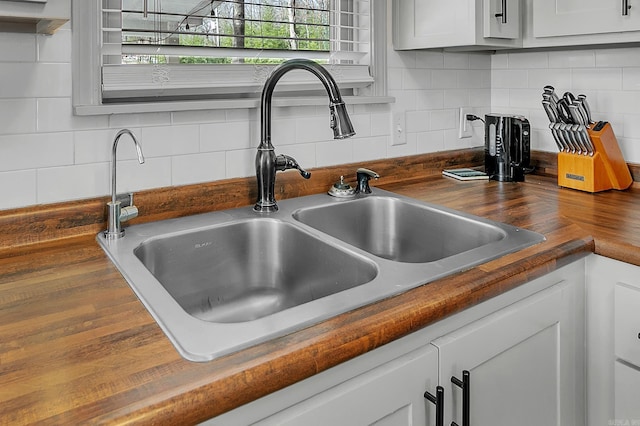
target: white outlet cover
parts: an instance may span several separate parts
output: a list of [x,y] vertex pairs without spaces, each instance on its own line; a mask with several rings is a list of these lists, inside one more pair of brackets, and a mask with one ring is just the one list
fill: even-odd
[[466,119],[466,115],[471,114],[471,108],[461,107],[459,110],[459,121],[458,138],[461,139],[465,138],[469,138],[473,136],[473,130],[471,124],[471,122]]
[[406,144],[406,121],[404,113],[393,113],[392,116],[391,130],[392,138],[392,146],[402,145]]

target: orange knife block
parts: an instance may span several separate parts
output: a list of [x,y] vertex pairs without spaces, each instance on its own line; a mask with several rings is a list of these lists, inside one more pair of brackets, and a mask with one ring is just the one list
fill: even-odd
[[595,151],[593,156],[564,152],[558,153],[558,185],[564,187],[590,192],[597,192],[612,189],[622,190],[626,189],[632,184],[633,180],[618,144],[612,128],[608,122],[598,131],[587,129]]

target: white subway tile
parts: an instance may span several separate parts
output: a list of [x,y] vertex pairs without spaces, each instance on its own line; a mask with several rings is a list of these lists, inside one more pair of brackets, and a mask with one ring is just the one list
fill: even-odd
[[541,103],[542,98],[541,97],[542,89],[510,89],[510,97],[509,106],[515,108],[527,109],[532,108],[542,108]]
[[2,54],[0,57],[0,63],[7,62],[34,62],[36,59],[36,36],[33,34],[28,34],[4,32],[0,32],[0,51]]
[[369,161],[387,157],[387,137],[382,136],[380,137],[373,137],[361,139],[353,139],[353,161],[359,162],[360,161]]
[[458,108],[462,106],[469,106],[470,102],[469,97],[469,91],[465,89],[449,89],[444,91],[444,108]]
[[41,98],[37,99],[37,132],[49,132],[90,129],[105,128],[108,126],[108,116],[104,115],[90,116],[77,116],[73,114],[71,97],[61,97],[59,98]]
[[405,90],[428,89],[430,86],[430,72],[423,69],[403,69],[402,88]]
[[528,72],[525,70],[516,70],[510,69],[508,70],[494,70],[492,73],[491,86],[493,89],[512,88],[524,88],[528,87]]
[[508,69],[509,67],[509,55],[506,53],[497,53],[492,55],[491,56],[491,68],[492,70],[501,69]]
[[485,53],[473,53],[469,55],[469,68],[476,70],[490,70],[492,61],[492,55]]
[[640,66],[635,68],[623,68],[623,90],[629,90],[640,91]]
[[[59,64],[55,63],[4,63],[0,68],[0,81],[4,82],[0,93],[0,98],[21,98],[44,97],[71,97],[71,65],[66,63]],[[12,82],[8,85],[6,82]]]
[[[114,129],[80,131],[74,132],[73,140],[74,142],[74,164],[80,164],[106,162],[111,162],[113,141],[118,131]],[[118,143],[117,154],[117,160],[134,159],[138,158],[134,143],[130,140],[128,135],[123,135]],[[141,138],[141,132],[139,128],[130,128],[142,146],[143,154],[146,154],[146,141]]]
[[618,90],[622,89],[622,69],[618,68],[600,68],[596,69],[571,69],[572,81],[572,89],[592,89],[596,88],[598,90]]
[[158,157],[196,153],[199,151],[200,141],[199,126],[194,125],[151,127],[145,127],[141,129],[140,140],[144,142],[144,153],[145,157]]
[[[37,193],[38,203],[51,203],[84,198],[88,198],[106,195],[110,190],[110,170],[108,162],[92,164],[47,168],[41,168],[37,170]],[[118,180],[120,181],[122,175],[118,174]]]
[[465,53],[457,53],[445,52],[444,57],[444,68],[451,69],[469,69],[469,54]]
[[128,160],[118,161],[117,166],[117,192],[132,192],[154,188],[166,187],[171,185],[171,180],[172,176],[171,169],[171,157],[147,158],[144,164],[139,164],[137,160]]
[[436,152],[441,151],[445,149],[444,142],[444,130],[435,130],[437,131],[422,132],[417,134],[416,147],[418,154]]
[[0,210],[23,207],[37,204],[36,181],[36,170],[22,170],[11,172],[0,172],[0,188],[2,188],[2,197],[0,197]]
[[416,144],[417,146],[417,133],[409,133],[405,135],[406,139],[406,143],[401,145],[391,145],[391,141],[392,137],[390,136],[388,140],[387,153],[387,158],[394,158],[411,155],[416,155],[417,153]]
[[416,68],[416,51],[397,51],[392,48],[387,48],[387,66],[390,68],[399,68],[403,69],[410,68]]
[[399,68],[391,68],[387,70],[387,90],[402,90],[402,82],[403,70]]
[[38,62],[56,62],[71,63],[72,35],[71,30],[67,29],[60,29],[52,35],[37,35],[37,46]]
[[224,152],[213,152],[211,153],[203,153],[175,156],[171,158],[171,181],[172,185],[185,185],[218,180],[226,178],[226,156]]
[[350,163],[354,162],[354,139],[347,139],[343,140],[334,140],[315,144],[316,152],[316,167],[323,167],[340,164]]
[[590,97],[588,98],[594,119],[598,117],[603,120],[608,120],[602,117],[612,113],[626,113],[640,111],[640,100],[637,93],[632,91],[598,91],[595,97]]
[[254,176],[256,175],[255,168],[256,149],[241,149],[239,150],[226,150],[226,164],[227,178]]
[[623,134],[625,138],[640,139],[640,114],[624,114],[624,123]]
[[0,136],[0,149],[3,153],[0,157],[0,171],[7,171],[29,169],[67,165],[73,164],[73,157],[74,153],[73,144],[73,134],[69,132],[64,133],[34,134]]
[[498,107],[508,107],[510,102],[510,89],[502,89],[492,88],[491,93],[491,104],[492,110]]
[[549,57],[549,67],[562,69],[566,72],[566,68],[591,68],[595,67],[596,61],[596,53],[592,50],[577,50],[575,51],[553,51],[548,53]]
[[431,130],[437,130],[457,128],[457,109],[443,109],[445,110],[433,111],[431,113]]
[[405,114],[406,128],[406,132],[413,133],[426,131],[430,130],[430,112],[426,111],[407,111]]
[[350,117],[353,126],[356,132],[356,138],[367,138],[371,136],[371,115],[367,114],[360,114],[356,115],[351,115]]
[[440,52],[428,51],[416,51],[416,68],[429,69],[439,69],[444,68],[444,53]]
[[637,163],[640,158],[640,139],[620,138],[618,140],[623,156],[627,162],[631,161]]
[[277,154],[282,154],[290,156],[294,158],[303,169],[309,169],[315,167],[316,161],[316,153],[315,144],[310,143],[308,144],[301,144],[284,146],[280,148],[277,148]]
[[[289,118],[287,119],[276,119],[272,120],[271,128],[272,132],[271,136],[273,144],[277,147],[281,146],[294,144],[299,142],[296,136],[296,119]],[[255,126],[255,134],[252,134],[251,139],[252,143],[251,146],[258,146],[260,138],[260,122],[254,122]]]
[[552,85],[561,97],[563,92],[570,88],[572,83],[570,70],[562,69],[536,69],[528,71],[528,87],[532,89],[539,89],[541,95],[545,86]]
[[596,59],[596,66],[608,68],[613,67],[635,67],[640,66],[640,48],[636,47],[628,47],[630,48],[607,49],[600,49],[595,51]]
[[370,119],[371,122],[370,131],[371,136],[386,136],[390,135],[391,131],[390,124],[391,126],[391,117],[390,113],[386,112],[387,113],[371,114]]
[[491,104],[491,91],[488,87],[487,89],[473,89],[469,90],[469,105],[472,107],[489,107]]
[[526,52],[522,53],[510,53],[508,56],[508,64],[510,69],[525,69],[548,68],[549,64],[549,57],[547,52]]
[[211,123],[200,126],[200,151],[204,152],[230,150],[234,150],[252,147],[250,122],[225,122],[223,123]]
[[420,91],[415,91],[416,99],[416,104],[415,108],[418,110],[429,110],[440,109],[444,108],[444,90],[424,90]]
[[31,97],[26,99],[0,99],[0,135],[16,134],[23,133],[33,133],[36,129],[36,100]]
[[296,126],[296,141],[303,143],[323,141],[333,139],[333,132],[329,125],[329,119],[328,116],[324,118],[322,117],[300,118],[295,122]]
[[457,72],[458,80],[457,87],[462,88],[471,88],[475,89],[484,88],[489,88],[491,81],[491,72],[488,70],[462,70]]
[[416,110],[416,104],[417,106],[416,97],[416,91],[406,91],[403,90],[399,91],[389,91],[388,94],[395,98],[395,102],[391,106],[391,111],[405,111]]
[[444,69],[442,70],[433,70],[431,73],[431,87],[435,89],[441,89],[458,88],[458,76],[456,70]]

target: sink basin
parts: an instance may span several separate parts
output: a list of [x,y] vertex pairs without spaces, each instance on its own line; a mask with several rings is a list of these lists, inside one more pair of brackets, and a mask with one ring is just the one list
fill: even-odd
[[134,250],[135,255],[185,311],[195,317],[212,322],[230,323],[254,320],[264,316],[369,282],[377,275],[376,266],[371,262],[330,245],[290,224],[268,219],[257,219],[232,223],[209,229],[154,239],[143,243]]
[[292,332],[340,314],[400,293],[545,240],[540,234],[426,203],[375,188],[373,193],[346,200],[322,194],[279,201],[279,211],[259,214],[247,207],[131,226],[127,228],[124,238],[112,240],[97,236],[99,243],[182,356],[193,361],[207,361]]
[[506,238],[506,232],[497,226],[424,205],[420,205],[394,198],[378,196],[373,196],[365,198],[313,208],[303,209],[294,213],[294,218],[303,223],[377,256],[399,262],[422,263],[435,261],[474,249]]

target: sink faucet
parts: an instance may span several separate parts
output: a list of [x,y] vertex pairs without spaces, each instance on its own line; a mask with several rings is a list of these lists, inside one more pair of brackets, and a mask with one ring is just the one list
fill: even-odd
[[373,178],[373,179],[377,179],[380,177],[379,174],[369,169],[363,168],[358,168],[356,172],[357,180],[357,185],[355,189],[355,193],[359,193],[368,194],[372,192],[372,191],[369,185],[369,180]]
[[122,129],[116,135],[113,142],[112,153],[111,192],[111,201],[107,203],[108,209],[108,227],[104,234],[107,239],[116,239],[124,236],[124,229],[121,228],[121,222],[134,218],[138,215],[138,209],[133,204],[133,194],[129,194],[128,199],[125,200],[119,199],[116,193],[116,155],[119,138],[124,134],[128,134],[133,139],[137,153],[139,164],[144,164],[144,158],[141,147],[133,133],[127,129]]
[[258,189],[258,200],[254,207],[256,212],[272,212],[278,209],[275,199],[275,179],[276,171],[283,171],[289,169],[297,169],[306,180],[310,177],[310,173],[301,168],[294,158],[284,155],[276,155],[271,140],[271,106],[273,92],[277,83],[283,75],[294,69],[301,69],[309,71],[321,81],[325,88],[330,100],[331,127],[334,133],[334,139],[341,139],[353,136],[355,133],[336,82],[325,68],[315,62],[305,59],[291,59],[276,67],[267,79],[263,88],[261,100],[261,139],[255,161]]

